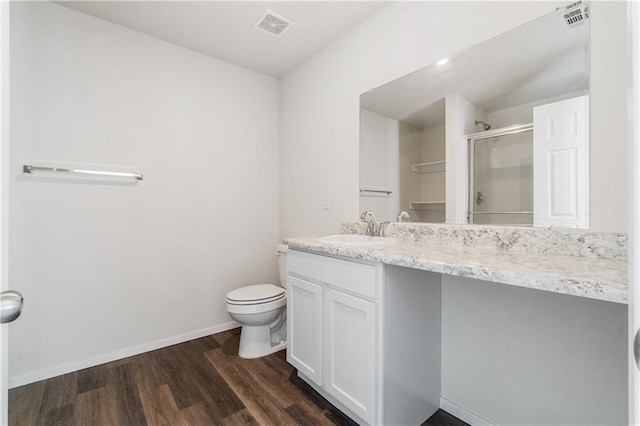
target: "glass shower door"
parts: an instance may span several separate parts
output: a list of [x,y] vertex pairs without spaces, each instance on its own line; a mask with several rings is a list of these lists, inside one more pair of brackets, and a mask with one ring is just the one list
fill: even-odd
[[533,225],[533,139],[531,126],[519,126],[515,131],[513,127],[493,130],[473,135],[469,140],[470,166],[469,222],[477,224],[522,225],[529,226]]

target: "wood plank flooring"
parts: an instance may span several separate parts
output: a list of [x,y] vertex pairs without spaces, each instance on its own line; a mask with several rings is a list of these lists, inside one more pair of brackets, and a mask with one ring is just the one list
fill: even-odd
[[[260,359],[248,360],[237,357],[240,330],[236,329],[90,368],[13,389],[9,393],[9,424],[17,426],[40,425],[117,425],[121,426],[156,425],[349,425],[355,424],[298,378],[294,368],[287,363],[284,350]],[[447,416],[440,420],[438,412],[425,425],[461,426],[465,424],[456,419],[452,424]]]

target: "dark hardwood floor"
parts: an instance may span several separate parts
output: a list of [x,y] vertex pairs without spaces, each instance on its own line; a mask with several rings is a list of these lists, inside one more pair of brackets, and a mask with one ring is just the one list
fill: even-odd
[[[236,329],[105,364],[12,389],[9,393],[9,424],[17,426],[36,425],[214,425],[350,425],[355,424],[331,405],[298,377],[293,367],[286,362],[285,350],[260,359],[248,360],[237,357],[240,329]],[[432,426],[460,426],[464,423],[440,410],[423,424]]]

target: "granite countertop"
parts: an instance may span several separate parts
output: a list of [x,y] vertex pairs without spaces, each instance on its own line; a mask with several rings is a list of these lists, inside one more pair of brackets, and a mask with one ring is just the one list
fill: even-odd
[[502,250],[497,248],[473,246],[442,242],[400,240],[394,243],[382,246],[344,246],[322,243],[316,238],[289,238],[285,240],[290,248],[411,268],[523,287],[548,291],[624,304],[628,303],[627,261],[623,259],[555,254],[533,251]]

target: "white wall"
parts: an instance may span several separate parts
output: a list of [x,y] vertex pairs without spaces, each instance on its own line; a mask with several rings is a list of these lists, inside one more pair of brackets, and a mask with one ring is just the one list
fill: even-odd
[[445,138],[447,163],[445,172],[446,176],[446,222],[462,224],[467,223],[469,180],[467,176],[468,164],[468,145],[464,136],[478,131],[478,127],[475,123],[477,118],[483,115],[484,111],[461,96],[456,94],[446,95],[446,107]]
[[533,123],[533,108],[537,106],[543,105],[559,101],[589,94],[588,90],[581,90],[533,102],[493,111],[486,113],[486,121],[491,125],[493,129],[519,124]]
[[590,90],[590,198],[590,228],[598,231],[627,232],[628,191],[627,180],[627,155],[630,132],[627,108],[630,103],[629,97],[631,81],[631,59],[627,23],[627,3],[623,1],[613,1],[601,2],[595,1],[590,3],[591,31]]
[[[10,339],[10,372],[13,386],[161,344],[209,333],[231,325],[225,309],[225,294],[235,287],[277,279],[275,249],[278,238],[278,80],[231,65],[48,2],[12,3],[11,116],[10,283],[25,294],[26,306],[23,316],[12,325]],[[144,174],[144,182],[131,186],[26,179],[19,171],[24,160],[90,163],[134,167]]]
[[[281,151],[280,176],[281,180],[280,227],[282,236],[320,235],[338,232],[341,221],[357,219],[358,212],[358,134],[359,94],[550,12],[567,2],[399,2],[389,4],[351,31],[327,47],[283,78],[280,93]],[[625,167],[618,167],[626,156],[626,88],[629,82],[623,77],[627,49],[624,43],[616,42],[624,33],[624,3],[596,2],[592,4],[591,101],[597,106],[592,108],[592,145],[591,228],[600,231],[626,231],[626,182]],[[332,210],[322,210],[321,198],[324,193],[331,193]]]
[[400,208],[399,195],[399,125],[398,121],[361,108],[360,119],[360,132],[361,136],[360,151],[360,187],[393,191],[390,195],[365,192],[360,193],[360,211],[369,210],[375,212],[378,221],[395,221]]

